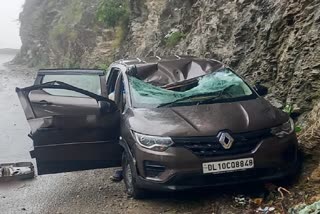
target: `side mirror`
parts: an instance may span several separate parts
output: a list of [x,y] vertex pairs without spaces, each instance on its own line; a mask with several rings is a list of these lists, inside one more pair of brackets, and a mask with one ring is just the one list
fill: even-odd
[[255,91],[261,96],[264,96],[268,94],[268,88],[265,86],[259,84],[255,84],[254,87]]
[[99,101],[100,110],[102,114],[106,113],[110,113],[116,111],[117,109],[115,102],[114,104],[113,101]]

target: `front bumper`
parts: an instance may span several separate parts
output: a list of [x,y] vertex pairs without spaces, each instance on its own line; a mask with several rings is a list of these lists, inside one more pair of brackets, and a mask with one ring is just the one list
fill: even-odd
[[[136,159],[137,174],[136,181],[137,186],[144,189],[161,190],[184,190],[188,189],[228,185],[251,182],[264,181],[278,179],[295,174],[298,170],[297,145],[297,137],[293,134],[282,139],[272,137],[262,140],[256,148],[249,152],[241,154],[206,158],[202,158],[195,155],[190,151],[184,148],[179,148],[173,147],[162,153],[150,151],[137,145],[134,151],[134,155]],[[218,174],[203,174],[202,164],[208,162],[220,161],[225,160],[241,159],[243,158],[254,158],[255,164],[255,168],[242,171]],[[156,177],[148,177],[148,173],[145,166],[146,161],[164,166],[165,170]]]
[[178,173],[166,182],[162,183],[145,179],[140,176],[137,177],[136,182],[137,186],[143,189],[163,191],[175,191],[193,189],[211,187],[216,187],[220,186],[247,183],[268,181],[280,179],[288,176],[293,175],[298,171],[298,163],[294,163],[290,168],[282,169],[279,168],[277,169],[268,168],[264,169],[252,169],[248,170],[229,173],[219,174],[206,175],[199,173]]

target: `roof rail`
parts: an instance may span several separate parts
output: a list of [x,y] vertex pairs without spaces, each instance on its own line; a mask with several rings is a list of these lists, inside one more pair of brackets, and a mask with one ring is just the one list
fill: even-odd
[[181,57],[177,55],[175,55],[176,58],[181,59]]

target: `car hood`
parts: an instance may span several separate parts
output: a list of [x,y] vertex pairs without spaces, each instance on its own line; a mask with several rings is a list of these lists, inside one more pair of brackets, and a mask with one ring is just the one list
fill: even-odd
[[213,104],[166,108],[144,109],[140,108],[130,109],[127,112],[126,122],[133,131],[149,135],[162,136],[212,136],[218,134],[219,131],[224,130],[228,130],[234,133],[238,133],[264,129],[274,127],[280,125],[288,120],[289,118],[287,114],[274,107],[263,98],[257,98],[257,99],[245,101],[226,103],[219,103]]

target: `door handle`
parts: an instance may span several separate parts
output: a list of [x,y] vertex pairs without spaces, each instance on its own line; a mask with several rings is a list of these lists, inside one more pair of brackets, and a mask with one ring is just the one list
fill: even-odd
[[38,102],[34,102],[35,104],[44,105],[50,105],[54,104],[45,100],[42,100]]

